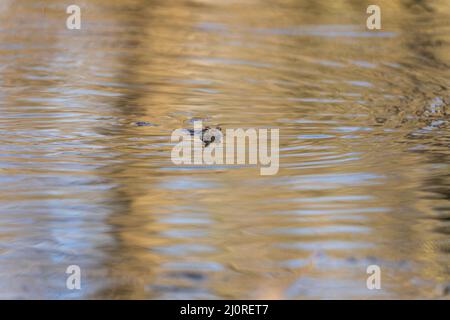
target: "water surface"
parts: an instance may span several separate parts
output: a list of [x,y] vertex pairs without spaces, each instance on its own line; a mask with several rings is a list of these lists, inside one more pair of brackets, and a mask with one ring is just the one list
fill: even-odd
[[[82,30],[66,30],[65,1],[2,0],[0,10],[0,298],[52,298],[193,299],[247,298],[282,299],[327,298],[445,298],[445,287],[450,283],[450,126],[449,122],[450,8],[449,1],[378,1],[382,11],[382,31],[370,31],[365,28],[367,2],[361,1],[275,1],[140,1],[76,1],[82,10]],[[191,127],[194,119],[225,128],[280,128],[280,172],[274,176],[260,176],[256,167],[182,167],[172,164],[170,135],[174,129]],[[82,290],[67,290],[65,269],[74,263],[82,268]],[[366,268],[374,263],[382,269],[382,291],[366,289]],[[135,127],[134,121],[149,121],[155,126]]]

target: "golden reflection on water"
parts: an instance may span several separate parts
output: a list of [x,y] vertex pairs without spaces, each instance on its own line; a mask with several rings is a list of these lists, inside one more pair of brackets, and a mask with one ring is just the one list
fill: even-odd
[[[446,112],[435,113],[436,106],[449,109],[449,80],[450,3],[446,1],[380,1],[383,31],[372,32],[365,29],[367,1],[143,1],[76,1],[82,9],[82,30],[72,31],[65,29],[66,1],[2,1],[0,5],[0,298],[8,298],[360,298],[445,298],[442,288],[449,284],[450,132]],[[191,127],[193,118],[225,128],[280,128],[280,172],[275,176],[261,176],[255,167],[178,167],[170,162],[170,135],[175,128]],[[77,263],[83,271],[82,290],[76,292],[65,289],[66,266]],[[382,291],[366,290],[366,266],[375,264],[382,268]],[[133,127],[133,121],[149,121],[155,127]]]

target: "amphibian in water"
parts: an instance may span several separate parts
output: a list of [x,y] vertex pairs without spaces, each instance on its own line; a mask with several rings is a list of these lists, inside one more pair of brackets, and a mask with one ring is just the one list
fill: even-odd
[[202,140],[206,147],[211,143],[215,141],[219,141],[221,134],[219,134],[219,132],[221,133],[222,131],[221,127],[217,127],[213,128],[207,126],[200,131],[202,132],[198,132],[193,129],[186,129],[190,134],[191,136],[198,135],[200,139],[201,140]]

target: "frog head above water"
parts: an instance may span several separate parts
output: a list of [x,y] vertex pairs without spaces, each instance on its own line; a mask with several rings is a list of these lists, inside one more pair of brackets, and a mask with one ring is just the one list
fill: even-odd
[[222,128],[218,126],[214,128],[209,127],[211,126],[206,126],[200,131],[202,132],[198,131],[198,132],[192,129],[187,129],[191,136],[198,136],[203,143],[204,143],[206,147],[213,142],[220,142],[220,140],[222,136]]

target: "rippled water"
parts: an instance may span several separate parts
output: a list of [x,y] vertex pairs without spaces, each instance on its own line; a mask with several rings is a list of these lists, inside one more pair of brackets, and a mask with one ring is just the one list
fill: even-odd
[[[175,1],[75,1],[82,7],[82,29],[78,32],[65,29],[65,1],[0,1],[0,298],[288,298],[444,298],[450,281],[450,126],[449,122],[450,8],[449,1],[378,1],[382,11],[382,31],[368,31],[365,27],[367,4],[362,1],[213,1],[209,0]],[[280,172],[274,176],[260,176],[256,167],[178,167],[170,161],[172,130],[192,127],[193,118],[225,128],[280,128]],[[82,290],[66,290],[66,267],[75,263],[82,269]],[[367,265],[378,264],[382,271],[382,290],[366,289]],[[149,121],[156,126],[136,127],[134,121]]]

